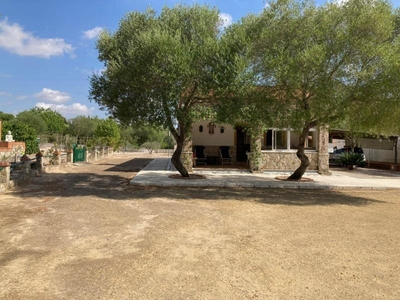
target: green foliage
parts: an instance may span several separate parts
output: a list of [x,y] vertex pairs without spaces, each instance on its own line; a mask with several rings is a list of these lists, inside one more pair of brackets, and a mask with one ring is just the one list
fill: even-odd
[[96,128],[99,121],[99,120],[96,116],[95,118],[83,116],[78,116],[68,121],[69,125],[68,131],[71,135],[76,136],[84,136],[89,137],[93,136],[94,133]]
[[3,131],[3,132],[6,132],[11,131],[13,138],[16,142],[25,142],[26,146],[26,153],[29,154],[35,153],[39,151],[39,146],[36,139],[37,135],[36,134],[35,129],[24,123],[6,122],[4,122]]
[[175,144],[175,140],[171,136],[166,134],[163,139],[161,144],[161,148],[164,149],[171,149],[173,148]]
[[341,154],[339,158],[339,162],[344,166],[354,166],[352,165],[360,166],[364,166],[365,164],[365,160],[363,155],[359,153],[349,152],[345,152]]
[[121,141],[123,146],[128,146],[133,145],[137,148],[147,142],[151,143],[155,142],[159,144],[158,148],[168,149],[172,148],[175,143],[173,137],[169,136],[167,131],[160,127],[149,125],[140,125],[136,125],[125,127],[121,129]]
[[37,107],[30,110],[33,114],[36,114],[40,116],[45,122],[47,126],[47,133],[52,134],[58,133],[59,134],[64,133],[67,127],[67,123],[65,118],[59,113],[50,109],[39,108]]
[[4,122],[5,121],[10,121],[14,119],[16,117],[13,114],[5,113],[1,111],[0,112],[0,120]]
[[128,148],[126,147],[132,148],[130,147],[136,148],[138,147],[135,137],[133,127],[129,126],[127,127],[122,127],[121,130],[121,143],[124,148]]
[[160,147],[160,143],[158,142],[146,142],[141,145],[141,147],[142,147],[148,150],[148,151],[151,155],[153,152],[153,151],[157,151]]
[[157,127],[149,125],[140,125],[138,126],[134,126],[133,128],[133,132],[132,132],[135,142],[137,145],[141,145],[145,143],[146,142],[157,142],[160,144],[163,140],[163,139],[166,135],[166,131],[159,127]]
[[[189,176],[179,160],[185,142],[190,139],[191,125],[198,116],[196,108],[218,101],[226,92],[228,86],[235,81],[238,65],[236,61],[236,53],[230,50],[218,26],[220,22],[218,10],[204,6],[196,5],[190,6],[178,5],[173,8],[164,7],[160,14],[150,9],[144,13],[134,12],[127,14],[120,23],[119,29],[113,34],[103,31],[98,42],[99,58],[105,65],[105,71],[101,74],[94,74],[91,78],[91,99],[95,100],[102,108],[108,110],[111,115],[126,124],[150,124],[168,128],[177,143],[177,150],[174,154],[172,161],[182,175]],[[176,122],[179,126],[179,133],[176,128]]]
[[110,119],[107,119],[103,120],[99,120],[98,123],[96,130],[94,132],[94,136],[99,143],[106,146],[112,147],[115,149],[119,148],[120,142],[120,128],[119,126],[114,120]]
[[301,130],[297,155],[303,161],[295,177],[301,177],[307,167],[307,158],[304,152],[305,135],[311,127],[319,125],[331,125],[344,124],[349,128],[367,128],[372,131],[393,130],[399,127],[396,116],[400,110],[400,87],[398,80],[400,73],[400,41],[396,33],[398,17],[388,2],[379,0],[349,0],[342,4],[332,3],[317,6],[311,1],[276,0],[270,3],[259,16],[248,16],[231,30],[244,61],[249,61],[248,68],[252,74],[252,88],[247,87],[247,97],[232,104],[231,99],[226,99],[228,104],[222,107],[220,115],[224,117],[231,115],[238,121],[253,127],[280,127]]
[[[388,2],[371,0],[350,0],[342,5],[329,3],[321,6],[316,6],[311,2],[280,1],[272,2],[255,21],[251,16],[252,24],[248,30],[255,38],[248,53],[253,59],[254,80],[265,87],[260,92],[265,100],[265,111],[273,110],[275,116],[271,123],[300,129],[311,124],[333,124],[345,118],[354,107],[367,115],[375,110],[377,101],[382,100],[383,89],[388,90],[389,77],[386,73],[387,60],[393,61],[392,55],[397,51],[393,44],[393,12]],[[271,106],[274,102],[280,104]]]
[[20,123],[24,123],[35,129],[35,130],[38,135],[47,133],[48,132],[47,128],[47,124],[44,120],[41,115],[31,110],[27,110],[18,114],[15,120],[16,122]]

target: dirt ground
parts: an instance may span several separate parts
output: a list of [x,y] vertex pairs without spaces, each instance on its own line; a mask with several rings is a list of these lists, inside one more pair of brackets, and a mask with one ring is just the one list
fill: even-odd
[[83,164],[35,178],[29,183],[0,196],[0,299],[296,299],[400,299],[400,191],[328,191],[237,189],[150,188],[129,186],[128,181],[151,160],[152,156],[124,154],[112,157],[94,164]]

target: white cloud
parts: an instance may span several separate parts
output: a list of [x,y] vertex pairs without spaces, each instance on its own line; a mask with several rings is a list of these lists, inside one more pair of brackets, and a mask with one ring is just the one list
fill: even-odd
[[85,31],[83,31],[83,38],[86,39],[94,39],[98,37],[101,32],[104,28],[97,26],[89,30]]
[[41,92],[35,94],[34,96],[38,99],[43,101],[47,101],[56,103],[60,103],[65,102],[71,99],[70,95],[67,93],[59,91],[46,88],[43,88]]
[[0,78],[12,78],[12,76],[4,73],[0,73]]
[[220,13],[219,16],[220,20],[222,24],[221,25],[222,29],[223,28],[229,27],[232,24],[233,20],[232,16],[226,13]]
[[53,104],[41,102],[39,102],[34,106],[46,109],[51,108],[49,109],[54,110],[67,117],[71,117],[81,115],[89,115],[93,112],[94,108],[89,108],[85,105],[80,103],[74,103],[70,105],[58,104]]
[[11,93],[2,91],[0,91],[0,96],[11,96]]
[[0,22],[0,48],[4,48],[10,52],[23,56],[32,56],[44,58],[49,58],[52,56],[60,56],[68,52],[72,57],[74,48],[69,44],[65,43],[64,39],[58,38],[49,38],[47,39],[34,36],[31,32],[26,32],[18,23],[9,24],[6,19]]

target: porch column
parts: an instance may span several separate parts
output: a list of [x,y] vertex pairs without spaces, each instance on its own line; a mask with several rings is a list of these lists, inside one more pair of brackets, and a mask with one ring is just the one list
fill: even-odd
[[330,175],[329,168],[329,149],[328,151],[329,134],[328,127],[323,126],[319,126],[318,131],[318,173],[324,175]]
[[181,156],[181,161],[184,166],[187,170],[188,172],[192,172],[193,170],[193,159],[192,140],[190,136],[185,142],[183,146],[183,150]]
[[262,137],[262,131],[258,130],[252,130],[251,132],[250,153],[249,163],[250,171],[253,172],[257,172],[261,171],[262,163],[261,143]]

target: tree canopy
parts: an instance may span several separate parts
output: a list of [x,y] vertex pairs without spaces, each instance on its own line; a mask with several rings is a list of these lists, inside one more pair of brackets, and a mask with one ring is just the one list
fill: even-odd
[[[253,80],[250,101],[242,101],[241,109],[235,104],[237,111],[242,112],[241,119],[253,121],[256,114],[258,120],[264,120],[264,126],[290,128],[301,130],[297,155],[301,161],[301,165],[290,178],[299,179],[304,173],[309,163],[304,151],[304,145],[309,129],[315,126],[342,124],[352,125],[357,124],[361,127],[378,129],[379,119],[388,115],[384,112],[399,108],[399,90],[397,82],[399,67],[399,42],[396,33],[396,15],[390,4],[385,1],[367,0],[350,0],[342,4],[332,3],[317,6],[309,1],[278,0],[270,2],[260,16],[248,16],[242,22],[237,32],[245,35],[249,42],[242,53],[250,60],[249,68],[253,73]],[[393,125],[392,118],[387,120],[385,127]],[[261,112],[265,112],[265,118],[259,118]]]
[[179,5],[172,8],[165,7],[159,14],[150,9],[144,13],[134,12],[127,14],[122,20],[118,29],[114,34],[103,32],[98,42],[99,59],[105,64],[105,71],[101,74],[94,74],[91,78],[91,98],[123,123],[145,123],[164,126],[170,130],[177,143],[177,147],[172,157],[173,164],[183,176],[190,176],[180,159],[185,146],[190,139],[191,125],[201,112],[201,108],[226,93],[226,87],[236,80],[239,67],[236,53],[230,50],[221,30],[218,10],[207,6],[195,5],[191,6]]
[[7,113],[0,111],[0,120],[3,121],[10,121],[14,119],[16,117],[13,114]]
[[116,150],[120,144],[120,128],[119,126],[114,120],[110,119],[105,119],[103,120],[99,120],[97,124],[97,126],[94,132],[94,136],[97,140],[99,142],[107,146],[112,147]]
[[25,110],[18,114],[15,120],[16,122],[20,123],[24,123],[35,129],[36,134],[44,134],[48,133],[48,128],[47,124],[41,115],[36,112],[32,110]]
[[48,109],[36,107],[28,111],[32,113],[39,115],[45,122],[47,126],[47,133],[58,133],[60,134],[65,132],[67,126],[67,122],[65,118],[59,113],[56,111],[49,109]]
[[93,136],[99,120],[97,117],[93,118],[94,117],[78,116],[68,121],[69,125],[68,132],[73,135],[78,136],[84,136],[89,137]]

